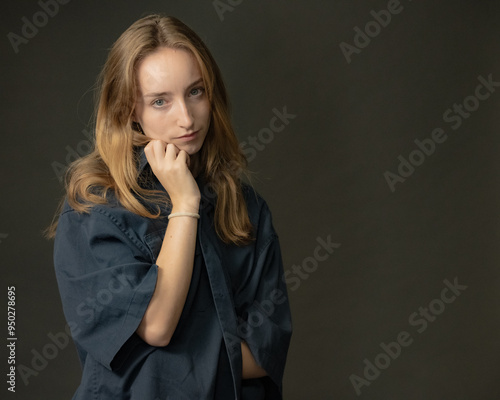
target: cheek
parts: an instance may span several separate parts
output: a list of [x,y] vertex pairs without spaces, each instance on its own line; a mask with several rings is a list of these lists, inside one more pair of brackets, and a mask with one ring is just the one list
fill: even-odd
[[204,121],[204,124],[208,126],[210,121],[211,115],[210,104],[209,106],[208,100],[206,103],[201,106],[198,114],[200,119]]
[[161,128],[170,123],[170,119],[168,114],[160,112],[157,110],[151,109],[143,113],[143,119],[144,123],[154,129],[155,128]]

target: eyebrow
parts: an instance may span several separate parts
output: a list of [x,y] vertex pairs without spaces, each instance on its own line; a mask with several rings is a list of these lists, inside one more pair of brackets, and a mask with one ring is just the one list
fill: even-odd
[[[173,94],[170,92],[156,92],[152,93],[149,93],[144,95],[143,97],[160,97],[169,95]],[[198,79],[186,87],[186,90],[188,90],[194,86],[203,82],[203,78],[200,78]]]

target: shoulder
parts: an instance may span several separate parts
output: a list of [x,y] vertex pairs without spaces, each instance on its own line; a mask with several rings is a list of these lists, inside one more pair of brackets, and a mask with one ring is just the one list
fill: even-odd
[[133,244],[142,251],[148,250],[144,247],[143,238],[151,228],[150,220],[146,218],[133,213],[127,210],[116,201],[111,201],[106,204],[93,204],[86,213],[73,209],[66,198],[63,205],[59,219],[56,235],[56,239],[68,235],[77,236],[88,241],[100,240],[106,238],[110,239],[115,238]]
[[254,187],[247,183],[242,182],[241,186],[242,190],[242,193],[246,203],[248,212],[250,217],[254,216],[257,217],[261,214],[271,214],[270,210],[266,201]]
[[116,202],[112,201],[105,204],[89,204],[87,211],[79,211],[71,206],[67,198],[66,198],[63,205],[59,219],[77,220],[81,222],[93,221],[95,222],[99,220],[117,225],[120,225],[120,222],[125,219],[127,213],[130,213]]
[[257,191],[257,190],[247,183],[242,183],[242,190],[245,200],[249,217],[254,229],[255,236],[259,241],[267,242],[273,240],[278,236],[273,225],[272,213],[266,201]]

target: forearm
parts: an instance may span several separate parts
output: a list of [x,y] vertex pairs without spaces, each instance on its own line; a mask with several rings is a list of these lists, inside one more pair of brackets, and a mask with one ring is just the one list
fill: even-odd
[[246,342],[242,341],[241,343],[242,363],[242,379],[249,379],[258,378],[262,377],[267,376],[267,372],[263,368],[258,365],[249,348]]
[[[193,269],[197,230],[197,218],[183,216],[172,218],[169,222],[157,260],[158,272],[156,287],[147,309],[137,330],[138,335],[149,344],[155,346],[166,346],[169,342],[177,325],[185,303],[191,280]],[[171,212],[186,211],[185,207],[178,209],[174,207]]]

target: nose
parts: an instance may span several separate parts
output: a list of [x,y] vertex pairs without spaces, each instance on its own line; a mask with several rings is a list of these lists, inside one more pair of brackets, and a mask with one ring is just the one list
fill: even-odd
[[178,103],[178,116],[177,114],[178,121],[178,125],[183,128],[187,130],[191,129],[193,127],[194,121],[191,110],[184,100],[180,100]]

